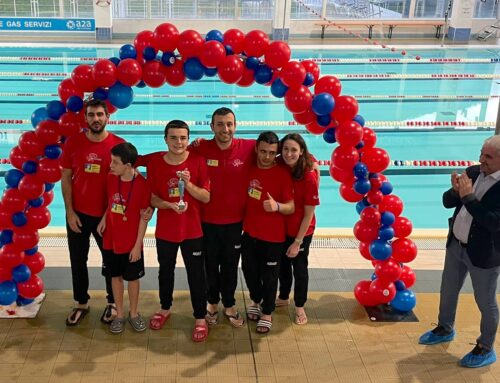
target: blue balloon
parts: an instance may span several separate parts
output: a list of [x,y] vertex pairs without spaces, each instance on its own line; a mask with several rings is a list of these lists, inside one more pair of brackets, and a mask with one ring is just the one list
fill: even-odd
[[38,198],[30,200],[28,202],[31,207],[39,207],[43,205],[44,199],[43,197],[38,197]]
[[353,121],[357,122],[357,123],[363,127],[364,127],[365,123],[365,119],[360,115],[356,115],[353,119]]
[[34,246],[33,248],[27,249],[24,250],[25,255],[30,256],[36,254],[38,250],[38,246]]
[[67,109],[73,112],[78,112],[83,108],[84,104],[82,98],[74,95],[74,96],[69,97],[66,103],[66,105]]
[[208,41],[218,41],[222,43],[223,41],[223,34],[221,31],[217,30],[210,30],[206,35],[205,40]]
[[30,160],[26,161],[22,164],[22,170],[27,174],[32,174],[36,172],[37,170],[37,162]]
[[324,115],[329,114],[333,111],[335,103],[333,96],[331,94],[324,92],[326,93],[320,93],[314,96],[311,106],[314,113],[318,115]]
[[378,278],[377,277],[376,273],[372,273],[371,277],[369,278],[373,281]]
[[247,58],[245,64],[248,69],[252,69],[254,70],[258,69],[259,65],[260,65],[260,61],[257,57],[251,56]]
[[34,300],[35,299],[30,299],[22,297],[23,296],[18,295],[17,299],[16,300],[16,304],[19,306],[24,306],[29,304],[33,302]]
[[142,80],[135,86],[138,88],[144,88],[146,87],[146,83]]
[[415,295],[412,290],[405,290],[397,291],[394,299],[389,303],[393,308],[401,312],[409,312],[415,307],[416,303],[416,299]]
[[400,280],[396,281],[394,283],[397,290],[397,291],[401,291],[406,289],[406,286],[404,282]]
[[389,226],[393,224],[395,220],[395,216],[392,212],[386,211],[381,214],[381,224],[385,226]]
[[166,66],[170,66],[174,64],[176,60],[175,56],[173,52],[163,52],[161,59],[162,63]]
[[133,45],[129,44],[126,44],[122,46],[119,51],[119,55],[120,59],[124,59],[129,58],[135,59],[137,57],[137,53],[135,48]]
[[392,193],[393,189],[393,187],[391,183],[387,181],[383,182],[380,188],[380,192],[381,191],[383,195],[387,195]]
[[15,282],[11,281],[5,281],[1,283],[0,284],[0,305],[8,306],[16,301],[18,294],[17,286]]
[[62,150],[60,146],[58,145],[47,145],[45,148],[44,152],[45,156],[49,158],[50,159],[57,159],[61,156],[62,152]]
[[332,144],[336,142],[335,133],[335,128],[328,128],[330,129],[326,129],[323,133],[323,137],[324,141],[330,144]]
[[366,179],[369,173],[367,165],[361,162],[358,162],[354,167],[353,171],[356,178],[361,179]]
[[369,192],[371,187],[371,186],[370,182],[366,179],[359,179],[354,183],[353,188],[356,192],[363,195]]
[[131,87],[123,85],[121,82],[117,81],[113,86],[109,88],[108,94],[108,98],[111,104],[120,109],[126,108],[132,103],[133,99],[133,91]]
[[378,178],[379,176],[379,174],[377,173],[369,173],[369,179],[374,178]]
[[225,47],[226,55],[231,55],[235,52],[233,52],[233,48],[229,45],[226,45]]
[[149,61],[155,59],[156,57],[157,52],[156,51],[153,47],[148,46],[143,49],[143,58],[147,61]]
[[103,101],[107,99],[108,97],[108,93],[105,89],[101,88],[97,88],[93,93],[93,97],[94,99],[103,100]]
[[364,143],[362,140],[354,147],[359,150],[360,149],[364,147]]
[[363,199],[356,203],[356,210],[358,214],[361,214],[362,210],[367,207],[371,205],[369,203],[364,197]]
[[326,114],[328,115],[317,115],[316,117],[318,125],[322,126],[323,127],[327,127],[331,122],[331,118],[330,114]]
[[264,64],[261,64],[255,71],[255,81],[260,84],[265,84],[269,82],[272,79],[273,73],[272,69],[268,66]]
[[303,82],[303,85],[308,87],[314,84],[314,75],[308,72],[307,71],[306,76]]
[[49,117],[50,118],[54,120],[59,120],[60,117],[66,112],[66,108],[64,104],[60,101],[56,100],[51,100],[53,101],[49,101],[46,105],[47,113]]
[[371,242],[369,248],[370,255],[374,258],[378,260],[385,260],[392,256],[392,246],[385,241],[380,239],[378,239]]
[[184,72],[187,78],[191,80],[199,80],[203,77],[204,73],[204,69],[205,67],[203,66],[198,58],[193,57],[188,59],[187,59],[185,63],[183,65]]
[[24,282],[28,280],[31,276],[31,271],[28,266],[24,264],[21,264],[12,269],[12,272],[13,280],[18,283]]
[[27,217],[25,213],[21,212],[17,212],[13,214],[12,215],[11,220],[13,224],[17,227],[21,227],[27,224]]
[[394,229],[390,226],[382,226],[379,230],[379,238],[382,240],[388,241],[394,238]]
[[0,242],[3,244],[8,244],[12,242],[13,238],[13,231],[8,229],[3,229],[5,230],[0,231]]
[[204,71],[204,75],[208,77],[214,77],[217,73],[217,68],[207,68],[205,67]]
[[22,171],[12,168],[14,169],[9,169],[5,174],[4,176],[6,184],[11,187],[16,188],[17,188],[20,180],[24,177],[24,173]]
[[288,89],[288,88],[279,78],[272,82],[272,84],[270,90],[273,96],[280,98],[284,97]]
[[109,60],[110,61],[116,66],[118,66],[121,60],[117,57],[113,57],[109,58]]
[[39,123],[40,122],[48,119],[49,118],[46,107],[41,107],[32,112],[31,121],[33,127],[36,128],[36,127]]
[[55,188],[55,183],[46,183],[44,184],[45,188],[45,192],[49,192],[49,191],[53,190],[54,186]]

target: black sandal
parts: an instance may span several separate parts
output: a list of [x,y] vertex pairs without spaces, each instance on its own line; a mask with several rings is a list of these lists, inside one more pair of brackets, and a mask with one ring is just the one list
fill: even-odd
[[69,317],[66,318],[66,325],[69,326],[77,326],[86,315],[89,311],[90,308],[80,308],[77,307],[73,308],[71,313]]
[[100,318],[100,321],[105,324],[111,324],[114,319],[117,316],[115,315],[117,314],[113,315],[113,309],[116,313],[116,308],[114,305],[115,304],[108,303],[105,308]]

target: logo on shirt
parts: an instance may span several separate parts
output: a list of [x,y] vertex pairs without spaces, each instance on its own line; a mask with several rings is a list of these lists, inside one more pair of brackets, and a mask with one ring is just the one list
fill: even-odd
[[99,158],[98,154],[94,153],[89,153],[86,158],[86,159],[88,162],[101,161],[100,156]]
[[119,194],[121,193],[115,193],[114,195],[113,193],[112,200],[115,204],[116,203],[126,202],[125,198],[124,198]]
[[171,178],[168,182],[169,189],[170,188],[172,188],[177,187],[178,183],[178,178]]
[[234,167],[238,167],[244,165],[244,162],[239,159],[235,159],[232,164],[233,164]]

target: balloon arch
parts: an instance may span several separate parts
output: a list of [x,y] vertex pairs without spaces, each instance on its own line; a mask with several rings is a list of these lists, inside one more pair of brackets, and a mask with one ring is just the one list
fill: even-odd
[[171,23],[162,23],[154,31],[143,31],[137,34],[133,44],[121,46],[119,58],[100,59],[93,65],[79,65],[58,86],[59,100],[54,100],[33,112],[31,119],[35,131],[24,132],[10,154],[10,161],[13,167],[4,174],[7,185],[0,204],[0,305],[26,305],[43,292],[43,280],[37,275],[45,266],[44,256],[38,251],[39,230],[47,226],[51,218],[48,206],[53,199],[53,185],[61,179],[60,156],[64,146],[64,138],[80,132],[85,126],[84,111],[84,94],[91,93],[93,98],[105,100],[110,112],[127,107],[133,102],[133,86],[158,88],[167,83],[173,86],[181,86],[187,79],[198,80],[205,76],[218,76],[225,83],[248,87],[254,83],[269,86],[272,95],[284,99],[285,106],[292,113],[296,122],[304,125],[311,134],[322,134],[328,144],[338,143],[331,156],[330,175],[340,183],[340,194],[346,201],[355,203],[361,219],[354,225],[354,235],[360,241],[359,250],[363,257],[371,261],[376,269],[370,280],[362,280],[355,286],[354,293],[360,304],[367,306],[389,303],[397,310],[407,313],[416,305],[415,296],[409,288],[415,283],[415,274],[405,263],[411,262],[417,255],[416,245],[408,238],[412,230],[412,222],[400,215],[404,207],[400,198],[392,193],[392,186],[381,172],[389,166],[389,155],[382,149],[375,147],[376,133],[364,125],[364,119],[358,114],[358,104],[354,97],[341,94],[341,83],[336,77],[329,75],[320,77],[320,69],[313,60],[291,61],[291,51],[287,43],[280,41],[271,42],[264,31],[254,30],[245,34],[236,28],[223,33],[213,29],[204,38],[196,30],[187,30],[180,33]]

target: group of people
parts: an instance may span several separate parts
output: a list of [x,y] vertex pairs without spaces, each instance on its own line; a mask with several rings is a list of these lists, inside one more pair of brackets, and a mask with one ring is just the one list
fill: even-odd
[[[109,116],[105,102],[90,99],[86,105],[87,130],[67,139],[61,161],[63,169],[62,188],[66,210],[68,239],[75,305],[65,321],[68,326],[76,326],[89,311],[89,281],[87,265],[90,234],[94,236],[103,256],[102,273],[106,280],[107,304],[101,318],[113,333],[121,333],[125,328],[124,295],[124,280],[128,282],[129,308],[128,321],[135,331],[161,330],[171,316],[176,258],[179,247],[186,269],[195,323],[191,339],[197,343],[208,338],[208,326],[216,325],[220,318],[218,307],[221,300],[223,307],[222,313],[233,327],[243,327],[246,318],[236,309],[235,295],[240,257],[251,301],[246,314],[248,320],[256,321],[256,332],[267,333],[272,329],[272,314],[276,305],[288,305],[294,276],[295,323],[302,325],[308,323],[304,308],[307,298],[308,281],[307,258],[315,224],[314,211],[319,202],[319,171],[300,134],[288,134],[280,140],[274,132],[262,132],[256,140],[235,138],[236,118],[229,108],[219,108],[212,115],[211,128],[214,134],[212,139],[189,142],[190,129],[184,121],[172,120],[165,127],[164,138],[168,150],[139,156],[134,146],[105,129]],[[155,209],[157,210],[156,236],[160,308],[147,322],[138,312],[139,280],[145,273],[142,244],[147,225]],[[135,169],[144,165],[147,170],[147,180]]]

